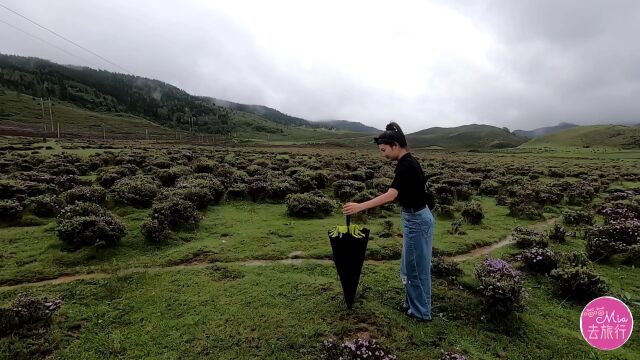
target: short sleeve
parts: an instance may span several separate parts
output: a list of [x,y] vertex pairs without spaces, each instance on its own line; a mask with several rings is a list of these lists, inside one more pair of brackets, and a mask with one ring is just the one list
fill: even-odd
[[405,167],[401,166],[400,168],[399,166],[395,173],[395,176],[389,188],[393,188],[399,191],[400,193],[400,191],[403,186],[403,184],[406,180],[406,172]]

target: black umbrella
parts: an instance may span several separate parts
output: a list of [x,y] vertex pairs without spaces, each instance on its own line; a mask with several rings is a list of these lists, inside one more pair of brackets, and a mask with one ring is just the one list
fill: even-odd
[[350,216],[347,215],[346,220],[347,226],[336,226],[328,231],[333,253],[333,258],[342,286],[344,296],[348,309],[352,309],[365,257],[370,230],[361,226],[350,224]]

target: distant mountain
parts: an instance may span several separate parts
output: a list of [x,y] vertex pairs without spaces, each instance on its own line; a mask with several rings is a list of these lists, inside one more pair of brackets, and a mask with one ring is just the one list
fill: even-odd
[[561,130],[577,127],[578,125],[570,123],[563,122],[555,126],[552,126],[539,128],[532,130],[517,130],[513,131],[514,135],[523,136],[532,139],[541,137]]
[[413,133],[407,135],[407,141],[410,146],[415,148],[430,147],[438,147],[446,149],[492,149],[516,147],[526,142],[527,138],[513,134],[506,128],[501,128],[489,125],[473,124],[449,128],[435,127],[423,130]]
[[580,147],[604,147],[627,148],[640,148],[640,127],[636,126],[618,125],[593,125],[589,126],[580,126],[560,131],[538,138],[532,140],[520,146],[523,147],[565,147],[569,146]]
[[344,120],[325,120],[321,121],[317,121],[313,122],[320,125],[325,128],[340,130],[345,130],[370,134],[377,134],[382,132],[382,130],[369,126],[363,124],[359,122],[356,122]]
[[206,97],[200,97],[216,105],[235,110],[251,113],[262,117],[273,122],[287,126],[303,126],[315,128],[319,128],[320,126],[304,119],[288,115],[269,107],[261,105],[253,105],[237,103],[221,99]]

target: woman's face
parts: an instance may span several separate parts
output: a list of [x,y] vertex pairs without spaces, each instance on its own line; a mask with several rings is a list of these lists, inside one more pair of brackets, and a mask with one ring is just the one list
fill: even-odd
[[385,144],[379,144],[379,149],[384,157],[390,160],[396,160],[397,158],[397,151],[399,148],[399,146],[392,146]]

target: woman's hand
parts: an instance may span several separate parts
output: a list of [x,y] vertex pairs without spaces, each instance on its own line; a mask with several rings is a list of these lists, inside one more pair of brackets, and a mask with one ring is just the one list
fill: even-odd
[[351,215],[362,211],[366,209],[359,203],[355,203],[352,202],[344,204],[343,209],[343,214],[347,215]]

